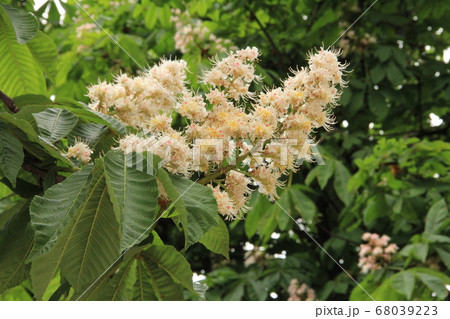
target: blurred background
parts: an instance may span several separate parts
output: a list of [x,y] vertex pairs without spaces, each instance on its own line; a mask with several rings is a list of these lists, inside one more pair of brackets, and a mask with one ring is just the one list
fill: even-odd
[[[236,48],[257,46],[262,52],[257,72],[265,78],[253,90],[276,87],[290,70],[305,66],[307,53],[316,48],[332,46],[342,51],[341,60],[349,63],[348,86],[343,92],[339,106],[335,108],[336,124],[331,132],[319,131],[315,135],[324,165],[304,162],[299,172],[286,181],[287,185],[280,193],[279,203],[305,226],[310,235],[377,300],[446,300],[450,289],[450,222],[448,208],[450,189],[449,165],[450,161],[449,127],[450,117],[450,19],[450,2],[445,0],[377,1],[344,35],[339,37],[374,2],[361,0],[240,0],[216,1],[208,0],[182,1],[172,0],[148,1],[73,1],[44,0],[36,1],[12,1],[13,5],[25,7],[39,18],[41,29],[56,42],[59,54],[57,75],[48,83],[49,95],[88,102],[86,86],[105,80],[109,81],[120,72],[137,75],[163,57],[187,60],[190,78],[199,92],[203,89],[196,76],[211,65],[210,58]],[[244,220],[228,222],[231,250],[229,260],[209,252],[199,243],[185,252],[199,285],[205,286],[207,300],[364,300],[369,299],[326,253],[277,206],[255,193],[251,200],[251,209]],[[364,269],[359,252],[364,241],[362,235],[367,233],[390,236],[389,242],[398,245],[398,251],[373,269]],[[170,224],[160,223],[157,231],[165,241],[183,247],[183,235]],[[4,295],[4,299],[31,299],[25,284]],[[131,56],[127,55],[87,14],[92,16]]]

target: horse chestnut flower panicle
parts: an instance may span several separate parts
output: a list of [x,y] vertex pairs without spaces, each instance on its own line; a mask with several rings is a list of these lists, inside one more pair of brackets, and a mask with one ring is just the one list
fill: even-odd
[[69,147],[66,156],[69,158],[73,158],[78,160],[84,163],[85,164],[89,163],[91,160],[91,156],[93,152],[86,143],[85,143],[81,141],[77,141],[74,145]]
[[366,244],[361,244],[359,252],[359,265],[362,273],[366,273],[370,271],[374,271],[380,269],[384,266],[391,261],[392,257],[398,250],[398,246],[394,243],[389,244],[390,238],[386,235],[379,236],[378,234],[374,233],[365,233],[361,236],[363,240],[369,242]]
[[[165,159],[164,167],[172,173],[190,177],[195,171],[202,177],[198,183],[210,185],[217,200],[219,213],[230,219],[241,217],[248,209],[246,205],[250,192],[249,185],[259,186],[258,190],[273,200],[277,198],[277,188],[283,186],[282,176],[297,171],[302,160],[312,160],[310,147],[314,145],[312,131],[322,127],[329,130],[335,121],[332,112],[333,107],[337,105],[342,89],[347,83],[342,79],[347,65],[338,61],[338,51],[321,49],[308,55],[308,66],[292,71],[292,75],[285,79],[281,87],[255,92],[250,90],[252,83],[262,80],[255,72],[255,64],[261,54],[256,47],[248,48],[231,53],[221,59],[213,58],[211,69],[203,72],[202,80],[205,85],[204,92],[194,92],[186,79],[187,63],[182,60],[163,60],[140,76],[132,77],[122,74],[116,77],[113,83],[102,82],[89,88],[90,106],[93,110],[108,114],[127,125],[143,131],[142,135],[128,135],[119,140],[119,148],[125,152],[151,152]],[[171,123],[176,113],[183,118],[181,127],[174,129]],[[256,144],[260,145],[257,156],[250,150]]]
[[316,300],[316,297],[315,290],[311,288],[307,285],[304,283],[300,283],[298,279],[294,278],[290,282],[288,289],[289,296],[288,301],[312,301]]

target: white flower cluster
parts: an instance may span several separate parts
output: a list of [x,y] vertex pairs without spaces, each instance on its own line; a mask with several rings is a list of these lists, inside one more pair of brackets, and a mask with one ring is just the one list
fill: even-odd
[[312,301],[316,300],[316,295],[314,290],[304,283],[300,284],[299,280],[297,279],[292,279],[288,288],[288,290],[289,296],[288,301]]
[[[186,62],[165,60],[141,76],[131,78],[125,75],[118,76],[113,84],[102,83],[89,87],[90,108],[111,115],[128,125],[144,131],[145,137],[130,135],[121,139],[119,148],[125,152],[138,151],[148,151],[168,160],[165,166],[170,172],[189,176],[195,171],[202,176],[201,183],[210,185],[217,200],[220,213],[230,219],[238,218],[246,209],[246,201],[250,193],[249,184],[259,185],[259,191],[273,199],[277,197],[277,187],[283,186],[282,175],[298,169],[298,160],[311,160],[312,130],[322,127],[329,129],[334,120],[331,110],[340,96],[340,90],[345,84],[342,77],[346,66],[338,61],[336,52],[322,49],[308,57],[309,66],[296,71],[284,81],[282,87],[260,92],[250,92],[251,84],[261,79],[255,74],[255,64],[260,54],[257,48],[248,48],[230,53],[223,59],[214,59],[212,69],[203,73],[203,81],[207,88],[203,95],[190,90],[186,78]],[[176,131],[172,126],[172,118],[178,113],[187,124]],[[249,151],[257,147],[257,153]]]
[[374,233],[365,233],[361,236],[363,240],[369,243],[360,245],[359,257],[360,257],[358,266],[361,268],[361,272],[364,273],[381,269],[384,266],[391,261],[392,255],[396,253],[398,249],[397,245],[393,243],[389,244],[390,238],[386,235],[379,236],[378,234]]
[[223,52],[227,50],[234,50],[237,48],[232,45],[230,39],[223,39],[214,35],[209,28],[205,26],[201,20],[194,21],[187,10],[183,12],[179,9],[172,9],[172,14],[171,21],[175,22],[176,32],[174,37],[175,43],[175,48],[179,50],[183,53],[186,53],[196,48],[201,50],[204,53],[214,54],[219,52]]
[[93,152],[86,143],[85,143],[81,141],[76,141],[74,145],[69,147],[66,156],[69,158],[77,159],[85,164],[89,163],[91,160],[91,156]]
[[91,101],[90,106],[93,110],[113,115],[118,119],[128,125],[143,129],[147,129],[152,118],[162,112],[168,113],[176,106],[176,97],[180,94],[188,93],[185,87],[186,73],[186,62],[182,60],[176,61],[162,60],[160,64],[155,66],[150,69],[142,76],[131,78],[124,74],[117,76],[114,83],[109,83],[103,82],[90,87],[88,95]]
[[85,33],[95,29],[96,27],[97,26],[93,23],[85,23],[83,24],[82,24],[76,28],[76,35],[77,39],[82,39]]

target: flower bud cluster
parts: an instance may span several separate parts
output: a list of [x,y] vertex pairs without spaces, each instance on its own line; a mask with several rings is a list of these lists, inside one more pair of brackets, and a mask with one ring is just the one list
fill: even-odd
[[374,233],[367,233],[362,234],[362,240],[369,242],[366,244],[361,244],[359,252],[359,263],[358,265],[361,269],[361,273],[367,273],[371,271],[379,270],[391,261],[392,257],[398,250],[398,246],[393,243],[389,244],[390,238],[386,235],[379,236],[378,234]]
[[316,300],[316,297],[315,290],[311,288],[307,285],[304,283],[300,284],[299,280],[294,278],[290,282],[290,284],[288,288],[289,296],[288,301],[312,301]]

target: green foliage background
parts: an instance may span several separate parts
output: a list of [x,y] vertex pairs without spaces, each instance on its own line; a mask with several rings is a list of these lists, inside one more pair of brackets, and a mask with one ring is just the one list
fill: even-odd
[[[96,155],[105,153],[127,129],[112,118],[89,111],[83,105],[88,102],[86,86],[101,80],[110,80],[120,72],[139,74],[140,66],[152,65],[162,57],[183,58],[188,62],[192,80],[204,68],[210,65],[208,52],[199,47],[184,54],[175,50],[170,8],[188,10],[192,17],[201,20],[216,35],[232,41],[237,47],[256,46],[262,51],[259,73],[264,76],[264,86],[278,85],[290,68],[304,65],[307,53],[314,47],[328,47],[373,2],[360,0],[332,1],[307,0],[221,1],[201,0],[185,1],[81,1],[89,13],[131,54],[132,59],[97,26],[93,31],[80,33],[76,28],[92,20],[72,1],[64,2],[48,0],[35,11],[32,1],[7,1],[0,8],[0,90],[13,99],[20,111],[12,114],[5,106],[0,113],[0,252],[0,300],[64,300],[68,299],[135,300],[207,299],[214,300],[287,300],[289,280],[296,278],[314,288],[319,300],[370,300],[368,296],[276,205],[256,193],[251,200],[251,209],[243,221],[225,222],[218,218],[209,189],[196,184],[177,205],[173,215],[160,217],[155,176],[162,179],[172,201],[191,184],[156,167],[158,159],[145,164],[154,168],[156,176],[144,174],[134,167],[126,169],[126,160],[121,152],[111,152],[82,169],[59,153],[77,137],[87,138]],[[316,132],[320,152],[326,166],[304,163],[300,171],[288,180],[279,202],[291,215],[304,221],[310,234],[377,300],[447,300],[450,281],[450,223],[448,207],[450,191],[450,129],[450,69],[442,54],[450,45],[450,2],[443,0],[384,1],[380,0],[335,44],[352,70],[347,77],[349,83],[335,112],[337,124],[332,132]],[[368,232],[389,235],[401,249],[390,266],[365,276],[357,266],[361,234]],[[127,253],[86,294],[80,295],[128,248]],[[248,263],[248,248],[252,245],[264,252]],[[191,283],[192,272],[207,276],[202,282]],[[431,124],[430,112],[442,119],[439,125]],[[136,236],[149,227],[142,242],[135,243]]]

